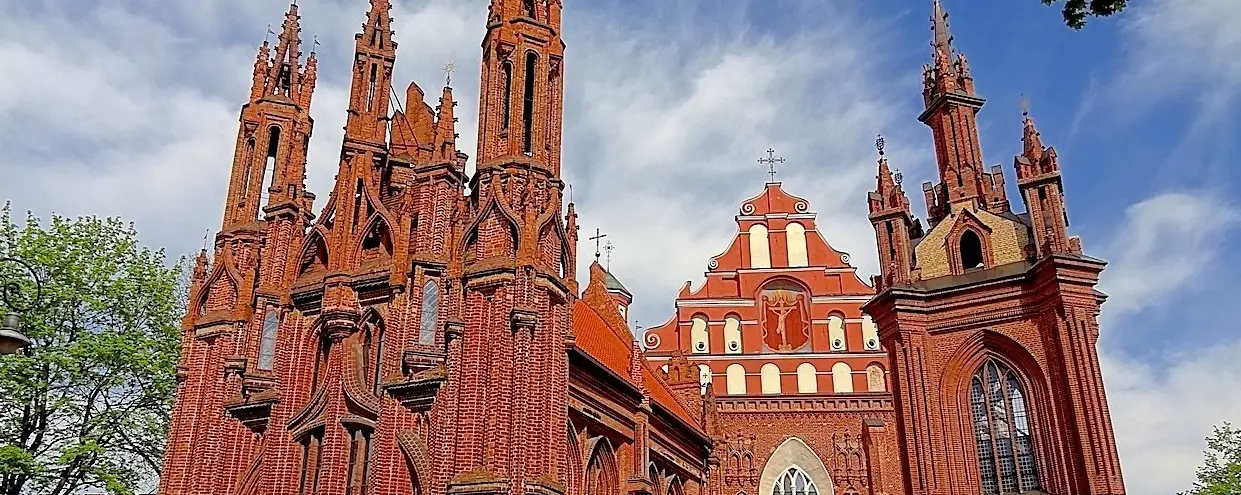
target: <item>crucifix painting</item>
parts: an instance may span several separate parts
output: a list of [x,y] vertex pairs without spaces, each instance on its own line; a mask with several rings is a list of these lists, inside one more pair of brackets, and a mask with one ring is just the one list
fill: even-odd
[[804,346],[809,341],[809,322],[807,311],[805,294],[798,290],[782,289],[764,290],[761,296],[763,339],[768,348],[782,352],[794,351]]

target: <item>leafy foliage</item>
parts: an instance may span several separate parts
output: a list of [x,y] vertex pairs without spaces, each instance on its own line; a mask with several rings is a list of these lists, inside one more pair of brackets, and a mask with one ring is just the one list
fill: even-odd
[[0,255],[25,260],[43,275],[43,299],[40,305],[21,315],[23,332],[34,344],[15,355],[0,356],[0,494],[58,495],[101,490],[116,494],[130,494],[158,476],[176,384],[175,371],[180,345],[178,317],[183,313],[183,261],[168,267],[163,252],[140,247],[135,229],[115,219],[53,217],[46,227],[30,214],[21,228],[13,223],[8,204],[0,212]]
[[1128,0],[1041,0],[1046,5],[1051,5],[1061,1],[1065,3],[1063,10],[1063,16],[1066,24],[1075,29],[1080,29],[1085,26],[1087,16],[1106,17],[1122,11],[1126,6]]
[[1216,426],[1212,436],[1207,437],[1207,448],[1204,452],[1205,462],[1197,471],[1197,479],[1192,490],[1180,495],[1234,495],[1241,494],[1241,428],[1235,428],[1226,421],[1222,426]]

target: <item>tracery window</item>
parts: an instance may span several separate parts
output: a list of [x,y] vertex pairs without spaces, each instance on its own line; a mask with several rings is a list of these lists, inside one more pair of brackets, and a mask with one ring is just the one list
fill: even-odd
[[772,495],[818,495],[818,490],[814,483],[806,473],[796,467],[791,467],[774,483]]
[[439,299],[440,293],[438,284],[433,280],[428,280],[423,288],[423,303],[421,315],[419,337],[419,343],[425,345],[433,345],[435,341],[435,331],[439,313]]
[[262,370],[272,370],[274,363],[276,342],[279,323],[277,313],[269,309],[264,318],[260,343],[260,347],[258,363],[258,368]]
[[1024,393],[1015,373],[1003,364],[989,359],[972,377],[970,392],[970,405],[983,494],[1018,493],[1039,489],[1039,484]]

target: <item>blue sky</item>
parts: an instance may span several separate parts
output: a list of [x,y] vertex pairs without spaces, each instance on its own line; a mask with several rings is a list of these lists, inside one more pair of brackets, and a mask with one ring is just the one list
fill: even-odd
[[[1241,304],[1241,213],[1238,209],[1237,141],[1241,130],[1241,3],[1234,0],[1134,0],[1129,10],[1114,19],[1093,19],[1083,32],[1064,27],[1058,10],[1034,0],[944,0],[957,47],[968,55],[979,93],[990,100],[979,115],[986,161],[1002,165],[1012,186],[1012,157],[1020,148],[1019,94],[1026,94],[1044,140],[1060,152],[1072,225],[1089,253],[1111,261],[1102,286],[1113,297],[1104,307],[1101,355],[1128,488],[1133,494],[1167,494],[1187,487],[1212,423],[1241,420],[1241,396],[1219,390],[1241,390],[1241,329],[1227,310]],[[865,192],[874,185],[874,135],[884,132],[892,164],[903,171],[911,192],[935,173],[929,131],[914,119],[921,109],[920,66],[929,60],[929,0],[676,0],[565,0],[566,76],[565,167],[586,232],[601,228],[615,245],[612,269],[635,293],[634,323],[653,326],[670,316],[675,292],[687,279],[699,283],[708,258],[726,249],[739,201],[758,192],[767,176],[755,160],[770,146],[787,159],[778,176],[788,191],[811,199],[821,230],[834,247],[849,252],[863,275],[875,272],[874,236],[865,218]],[[176,256],[197,250],[204,232],[219,225],[239,107],[246,97],[255,49],[269,22],[278,32],[284,0],[104,0],[73,9],[56,0],[0,0],[0,197],[45,218],[51,214],[121,216],[135,222],[145,241]],[[398,95],[412,78],[433,96],[443,80],[439,67],[452,60],[460,67],[454,78],[463,149],[473,154],[479,49],[486,6],[484,0],[395,0]],[[325,199],[330,188],[343,125],[350,50],[366,8],[364,0],[302,0],[303,38],[319,35],[320,80],[311,111],[317,122],[310,153],[309,187]],[[584,242],[578,248],[587,262],[594,246]]]

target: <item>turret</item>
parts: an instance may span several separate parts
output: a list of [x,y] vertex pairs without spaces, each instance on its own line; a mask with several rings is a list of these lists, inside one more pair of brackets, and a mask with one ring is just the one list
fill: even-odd
[[1019,188],[1029,213],[1036,251],[1036,255],[1040,257],[1055,253],[1081,254],[1080,240],[1068,236],[1068,220],[1064,200],[1063,185],[1056,150],[1051,147],[1044,147],[1041,136],[1028,112],[1023,109],[1023,152],[1014,159]]
[[876,191],[870,192],[868,198],[870,214],[869,218],[875,229],[880,258],[881,279],[876,288],[905,284],[909,282],[912,268],[912,259],[911,230],[915,226],[911,212],[909,202],[901,186],[901,174],[893,174],[884,155],[884,139],[880,136],[876,141],[876,147],[879,153]]

